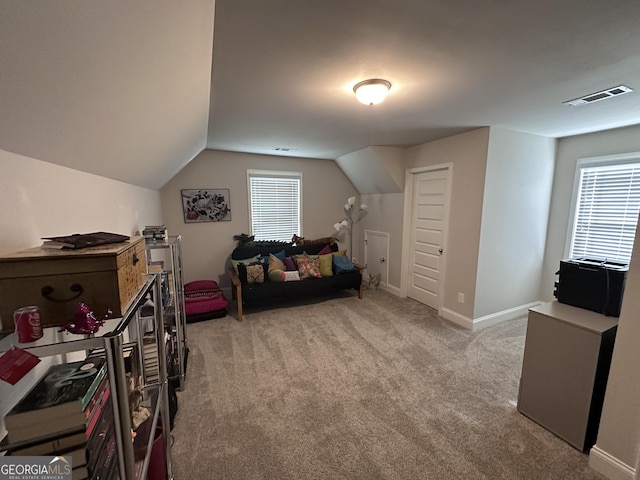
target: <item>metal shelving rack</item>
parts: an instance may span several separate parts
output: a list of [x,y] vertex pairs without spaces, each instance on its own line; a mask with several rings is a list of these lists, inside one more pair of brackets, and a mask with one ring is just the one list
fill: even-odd
[[[154,257],[162,257],[163,267],[160,273],[167,278],[169,290],[169,299],[164,306],[165,324],[168,330],[175,338],[175,351],[170,353],[176,362],[176,372],[169,366],[170,380],[176,382],[176,388],[182,392],[186,378],[188,347],[186,328],[186,321],[184,289],[182,245],[181,235],[176,236],[168,236],[166,240],[145,239],[145,246],[147,250],[147,259],[150,273],[157,272],[150,267],[154,264]],[[168,251],[168,257],[164,254]]]
[[[18,344],[15,332],[0,340],[0,354],[17,345],[42,359],[38,366],[13,387],[0,381],[0,418],[31,388],[49,365],[79,360],[98,352],[106,356],[114,419],[114,431],[118,465],[117,471],[120,479],[146,479],[156,428],[160,420],[163,434],[166,464],[166,479],[173,479],[170,446],[169,404],[167,395],[168,381],[166,368],[165,339],[162,310],[154,303],[154,314],[150,317],[142,317],[141,312],[142,306],[147,302],[152,292],[154,299],[161,299],[160,275],[149,275],[146,282],[141,288],[122,317],[107,320],[97,333],[91,336],[77,335],[58,331],[57,327],[45,328],[43,338],[28,344]],[[144,444],[144,458],[136,458],[131,432],[132,428],[125,364],[124,349],[136,346],[137,357],[132,360],[137,362],[138,372],[142,372],[142,381],[145,403],[151,410],[149,421],[153,422],[151,429],[145,429],[145,435],[138,435],[135,439],[136,447]],[[147,382],[146,373],[143,368],[143,332],[153,330],[158,351],[157,380]],[[0,436],[4,438],[0,444],[0,450],[8,450],[22,446],[29,442],[8,443],[3,423]]]

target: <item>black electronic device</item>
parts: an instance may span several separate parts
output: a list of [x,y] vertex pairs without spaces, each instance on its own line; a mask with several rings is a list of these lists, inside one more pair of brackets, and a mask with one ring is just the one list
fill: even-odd
[[559,278],[555,285],[554,294],[559,302],[601,313],[608,316],[619,317],[628,269],[627,264],[583,258],[579,259],[561,260],[558,273]]

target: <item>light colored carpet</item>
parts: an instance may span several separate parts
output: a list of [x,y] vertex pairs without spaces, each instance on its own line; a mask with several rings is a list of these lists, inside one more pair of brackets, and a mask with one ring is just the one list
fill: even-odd
[[363,301],[351,295],[315,303],[246,313],[242,323],[228,317],[188,325],[190,352],[186,389],[179,393],[179,410],[174,431],[173,468],[176,480],[243,479],[514,479],[559,480],[604,478],[588,467],[588,457],[517,412],[516,403],[527,319],[511,321],[473,333],[442,320],[427,306],[380,291],[366,291]]

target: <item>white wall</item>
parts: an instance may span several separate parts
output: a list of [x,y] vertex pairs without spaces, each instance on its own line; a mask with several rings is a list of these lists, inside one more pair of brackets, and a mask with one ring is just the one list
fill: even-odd
[[0,255],[36,246],[42,244],[41,237],[101,231],[133,235],[147,224],[162,223],[159,192],[67,168],[0,150]]
[[[464,317],[473,318],[473,308],[475,300],[475,294],[484,186],[489,136],[489,127],[475,130],[421,145],[408,149],[406,167],[410,168],[452,162],[453,166],[451,201],[448,238],[448,243],[445,247],[447,265],[444,289],[443,307]],[[457,303],[457,292],[465,293],[465,304]]]
[[[183,241],[185,282],[200,279],[213,279],[223,286],[228,286],[229,282],[225,270],[226,261],[236,244],[232,236],[242,233],[249,233],[247,169],[289,171],[302,172],[303,178],[303,236],[310,239],[335,235],[333,224],[344,217],[343,206],[349,196],[357,195],[357,191],[333,160],[318,160],[205,150],[192,161],[161,190],[162,210],[170,234],[182,234]],[[231,221],[190,224],[184,224],[180,190],[192,188],[229,188],[230,192]],[[354,238],[354,249],[358,243],[357,234]],[[345,236],[343,246],[347,245]]]
[[[389,258],[387,259],[389,272],[387,284],[395,293],[400,294],[402,250],[403,213],[404,207],[404,193],[396,193],[394,194],[374,194],[362,195],[362,201],[369,206],[369,213],[358,225],[361,234],[366,230],[371,230],[389,233]],[[363,264],[365,260],[361,255],[360,259]],[[362,244],[358,247],[363,248]]]
[[41,237],[47,236],[104,231],[132,235],[148,224],[162,223],[159,191],[144,188],[67,168],[0,150],[0,255],[42,244]]
[[499,128],[491,127],[490,131],[483,201],[475,301],[473,318],[477,319],[500,312],[537,302],[541,278],[554,168],[555,140]]

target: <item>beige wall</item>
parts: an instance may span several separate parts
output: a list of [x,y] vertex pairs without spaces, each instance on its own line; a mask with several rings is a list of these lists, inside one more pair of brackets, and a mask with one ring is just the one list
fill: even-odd
[[[449,217],[448,243],[445,247],[447,267],[444,288],[443,307],[469,319],[473,318],[473,308],[475,300],[475,282],[477,271],[483,196],[489,134],[489,128],[483,128],[408,149],[406,168],[412,168],[451,162],[453,166],[451,202]],[[457,303],[457,292],[465,293],[465,304]]]
[[[601,420],[596,452],[591,454],[591,462],[602,465],[599,459],[615,459],[634,469],[640,446],[640,379],[638,375],[640,332],[638,317],[640,313],[640,302],[637,295],[632,294],[640,288],[640,258],[639,230],[637,233],[616,340],[613,362],[609,377],[603,413]],[[576,164],[578,159],[591,157],[640,152],[640,125],[590,134],[559,139],[558,144],[549,224],[542,281],[540,285],[540,299],[547,301],[553,300],[553,286],[560,260],[567,254],[565,250]],[[604,457],[597,454],[603,451]]]
[[[343,206],[348,197],[358,193],[333,160],[318,160],[205,150],[190,163],[161,190],[162,210],[170,234],[181,234],[183,238],[185,281],[200,279],[213,279],[223,286],[230,285],[225,270],[226,261],[235,246],[234,235],[249,232],[247,169],[289,171],[302,172],[303,178],[302,192],[303,196],[303,235],[307,238],[315,238],[333,235],[335,231],[332,225],[344,217]],[[180,191],[187,188],[228,188],[230,192],[231,221],[193,224],[185,224],[183,220]],[[358,242],[354,236],[354,246]]]
[[553,298],[553,287],[560,261],[569,253],[565,250],[576,164],[578,159],[583,158],[636,152],[640,152],[640,125],[630,127],[565,138],[558,140],[549,224],[546,245],[543,275],[540,287],[540,299],[550,302]]

